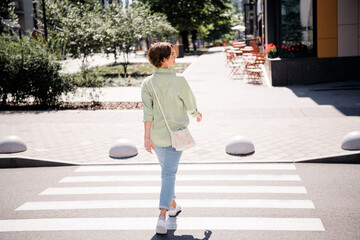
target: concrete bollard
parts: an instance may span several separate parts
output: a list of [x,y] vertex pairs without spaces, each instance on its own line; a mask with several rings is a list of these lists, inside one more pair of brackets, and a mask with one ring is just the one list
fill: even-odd
[[1,141],[0,142],[0,153],[15,153],[22,152],[27,150],[27,147],[23,140],[20,137],[16,136],[7,136]]
[[360,150],[360,131],[355,131],[348,133],[343,139],[342,143],[341,148],[345,150]]
[[110,157],[120,159],[133,157],[137,155],[139,153],[135,144],[131,143],[126,139],[117,139],[110,149],[109,154]]
[[234,155],[247,155],[251,154],[255,152],[254,144],[248,138],[244,136],[234,136],[226,146],[226,148],[225,150],[227,154]]

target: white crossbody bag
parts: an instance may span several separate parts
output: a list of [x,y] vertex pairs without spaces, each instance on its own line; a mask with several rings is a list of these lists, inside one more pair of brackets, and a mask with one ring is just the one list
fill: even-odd
[[163,117],[165,121],[167,127],[170,133],[172,145],[176,150],[177,151],[181,151],[186,150],[192,147],[196,144],[188,128],[186,128],[182,130],[176,131],[172,131],[169,126],[162,108],[158,97],[152,82],[151,76],[150,78],[150,82],[151,84],[161,111]]

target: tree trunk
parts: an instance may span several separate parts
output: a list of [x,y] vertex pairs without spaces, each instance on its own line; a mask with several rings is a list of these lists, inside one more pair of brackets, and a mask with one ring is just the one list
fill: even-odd
[[122,63],[124,70],[124,75],[126,79],[127,77],[127,68],[129,63],[128,58],[128,53],[123,52],[123,54],[124,62]]
[[4,93],[2,99],[2,105],[6,105],[7,99],[7,95],[8,94]]
[[116,47],[113,53],[114,53],[114,64],[118,63],[117,62],[117,58]]
[[122,63],[124,70],[124,77],[127,78],[127,68],[128,64],[129,63],[126,62]]

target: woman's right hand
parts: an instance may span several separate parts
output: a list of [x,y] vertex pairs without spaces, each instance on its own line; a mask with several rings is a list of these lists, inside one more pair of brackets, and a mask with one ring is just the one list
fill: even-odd
[[197,117],[197,122],[200,122],[202,119],[202,115],[199,111]]
[[147,151],[152,154],[152,149],[155,150],[154,147],[154,146],[150,138],[145,138],[144,141],[144,146]]

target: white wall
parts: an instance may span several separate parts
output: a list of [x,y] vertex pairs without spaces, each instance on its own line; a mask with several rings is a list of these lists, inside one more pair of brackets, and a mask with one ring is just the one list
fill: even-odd
[[338,0],[338,57],[353,56],[360,56],[360,15],[360,0]]

